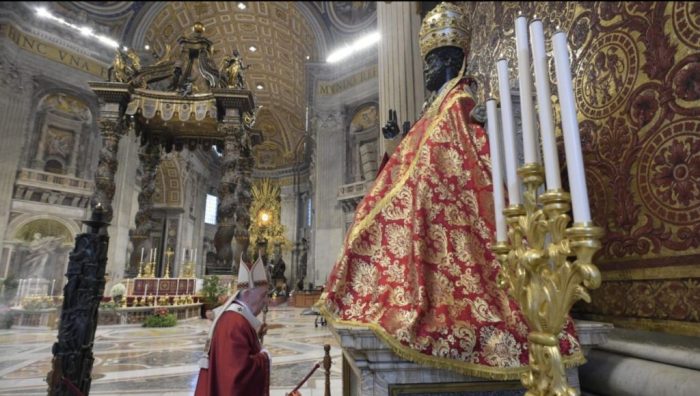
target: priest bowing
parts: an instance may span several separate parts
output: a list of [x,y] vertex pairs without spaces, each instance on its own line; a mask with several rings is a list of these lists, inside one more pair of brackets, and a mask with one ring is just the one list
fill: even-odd
[[243,396],[258,395],[265,396],[269,395],[271,358],[269,353],[261,344],[261,339],[267,331],[267,325],[256,318],[268,303],[268,291],[269,285],[267,272],[260,257],[252,267],[242,262],[239,267],[239,273],[237,282],[238,292],[223,305],[215,310],[215,316],[205,346],[205,354],[200,361],[200,370],[195,395],[200,396],[210,395]]

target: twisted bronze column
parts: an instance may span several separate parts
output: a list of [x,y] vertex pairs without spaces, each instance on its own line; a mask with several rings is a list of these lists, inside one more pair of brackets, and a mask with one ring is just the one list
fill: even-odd
[[237,268],[239,258],[243,256],[244,261],[248,262],[252,259],[248,257],[249,235],[249,230],[251,222],[250,213],[250,207],[252,203],[252,173],[254,165],[254,160],[249,133],[243,126],[239,129],[240,147],[240,155],[237,162],[237,171],[238,181],[235,192],[236,201],[238,206],[236,212],[235,233],[236,243],[234,246],[234,268]]
[[230,245],[235,233],[235,221],[238,208],[235,194],[239,178],[237,168],[241,152],[241,142],[238,128],[234,125],[220,124],[219,129],[224,135],[224,152],[221,167],[221,178],[219,186],[219,202],[217,210],[217,219],[218,227],[214,239],[214,243],[217,253],[217,262],[210,268],[211,272],[230,273],[234,256]]
[[95,207],[99,202],[102,206],[104,211],[104,220],[107,222],[111,221],[113,214],[112,203],[115,192],[115,176],[118,164],[117,156],[118,152],[119,141],[123,133],[123,127],[121,117],[107,118],[102,117],[98,122],[102,139],[102,145],[99,156],[99,160],[95,175],[95,191],[91,200],[91,206]]
[[142,171],[141,186],[141,191],[138,197],[139,209],[135,216],[135,229],[129,234],[134,248],[129,261],[128,276],[135,277],[138,273],[141,250],[150,251],[151,247],[149,236],[150,232],[153,227],[153,215],[152,211],[153,205],[152,198],[155,191],[155,181],[157,169],[161,158],[161,147],[156,144],[149,143],[139,151],[140,166]]

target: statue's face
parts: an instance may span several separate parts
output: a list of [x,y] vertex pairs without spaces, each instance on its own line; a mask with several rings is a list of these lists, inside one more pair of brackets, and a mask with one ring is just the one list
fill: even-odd
[[436,51],[432,51],[427,56],[425,60],[424,67],[425,87],[432,92],[436,91],[444,84],[446,76],[445,71],[445,64],[443,60]]
[[425,59],[424,67],[425,85],[428,90],[432,92],[439,90],[448,78],[452,78],[457,75],[462,64],[464,53],[462,49],[457,47],[447,46],[435,49],[428,54]]

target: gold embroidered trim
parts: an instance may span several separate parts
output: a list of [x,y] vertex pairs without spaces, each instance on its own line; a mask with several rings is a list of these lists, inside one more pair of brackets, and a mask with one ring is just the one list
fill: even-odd
[[[521,375],[529,371],[529,365],[509,368],[490,367],[444,357],[431,356],[421,353],[402,344],[385,331],[382,327],[374,323],[366,323],[353,321],[337,320],[325,306],[326,293],[325,291],[315,306],[328,321],[329,325],[334,327],[345,326],[356,328],[366,328],[372,330],[378,338],[388,345],[395,354],[404,359],[426,366],[450,370],[465,375],[497,380],[511,380],[520,379]],[[576,351],[571,355],[562,357],[565,368],[575,367],[586,363],[586,359],[580,351]]]

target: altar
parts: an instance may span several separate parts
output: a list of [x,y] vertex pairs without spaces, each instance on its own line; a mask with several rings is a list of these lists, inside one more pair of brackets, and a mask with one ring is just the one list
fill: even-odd
[[127,286],[127,296],[167,296],[194,295],[196,291],[196,278],[137,278],[126,280]]

